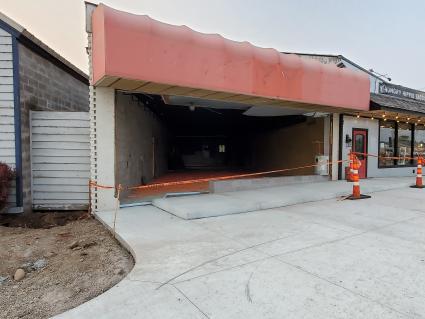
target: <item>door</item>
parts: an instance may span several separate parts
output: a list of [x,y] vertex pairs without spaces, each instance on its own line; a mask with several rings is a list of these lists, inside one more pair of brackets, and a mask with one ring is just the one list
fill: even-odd
[[72,210],[87,209],[89,200],[88,191],[88,184],[90,173],[90,137],[89,116],[88,112],[33,112],[31,114],[31,144],[32,190],[33,208],[41,210]]
[[367,156],[363,155],[364,154],[368,153],[368,148],[367,143],[368,137],[368,133],[367,129],[360,129],[354,128],[353,131],[353,139],[352,146],[353,152],[360,153],[364,153],[362,154],[356,154],[361,163],[361,165],[359,169],[359,177],[362,178],[367,178]]

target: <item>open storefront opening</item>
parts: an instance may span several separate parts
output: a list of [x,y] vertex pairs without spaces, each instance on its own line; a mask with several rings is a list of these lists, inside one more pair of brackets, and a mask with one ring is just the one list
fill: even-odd
[[[212,100],[181,96],[166,96],[138,93],[117,92],[115,105],[116,123],[116,170],[117,184],[132,186],[183,181],[194,181],[179,185],[166,185],[150,189],[134,190],[125,194],[129,201],[150,198],[168,193],[202,192],[209,191],[209,183],[202,180],[298,167],[314,163],[317,155],[324,155],[324,126],[325,118],[316,113],[309,113],[305,110],[279,107],[255,106],[239,103]],[[292,171],[254,176],[258,178],[264,177],[314,175],[315,167],[309,167]]]

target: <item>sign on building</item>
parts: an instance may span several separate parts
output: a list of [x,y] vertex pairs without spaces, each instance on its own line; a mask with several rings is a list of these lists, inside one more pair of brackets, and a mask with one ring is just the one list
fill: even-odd
[[379,87],[379,93],[405,98],[407,98],[420,101],[425,102],[425,92],[420,91],[400,86],[387,83],[381,83]]

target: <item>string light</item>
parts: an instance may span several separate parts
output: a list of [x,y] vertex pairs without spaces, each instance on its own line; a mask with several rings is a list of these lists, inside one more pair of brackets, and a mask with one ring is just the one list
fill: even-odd
[[360,118],[360,115],[358,113],[357,118]]

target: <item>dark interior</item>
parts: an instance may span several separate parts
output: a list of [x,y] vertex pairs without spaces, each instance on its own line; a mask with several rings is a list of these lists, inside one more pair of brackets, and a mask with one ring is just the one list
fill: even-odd
[[159,118],[166,125],[168,138],[168,170],[175,171],[187,169],[194,170],[252,169],[252,142],[259,134],[307,121],[306,117],[301,115],[265,117],[243,116],[244,109],[220,109],[201,107],[180,106],[165,104],[161,96],[142,94],[134,94],[137,98]]

